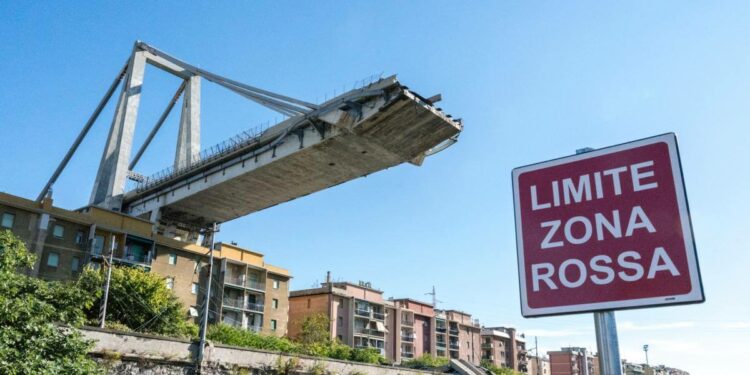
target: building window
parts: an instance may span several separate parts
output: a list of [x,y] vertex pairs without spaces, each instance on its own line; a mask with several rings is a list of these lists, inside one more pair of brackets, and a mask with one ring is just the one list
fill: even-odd
[[191,293],[194,294],[198,294],[199,288],[199,284],[197,283],[192,283],[191,289]]
[[343,317],[339,316],[338,319],[338,327],[343,327]]
[[103,251],[104,243],[104,237],[101,235],[96,235],[93,242],[93,248],[92,250],[94,255],[101,255]]
[[77,231],[75,241],[75,243],[79,245],[84,243],[84,237],[85,235],[83,231]]
[[337,338],[339,342],[343,342],[343,336],[341,335],[337,335]]
[[276,331],[277,327],[277,320],[273,319],[270,322],[271,329],[272,331]]
[[309,297],[307,300],[307,308],[309,309],[311,306],[311,300]]
[[274,280],[273,279],[272,284],[273,289],[279,289],[279,282],[278,280]]
[[177,257],[175,253],[170,253],[168,256],[168,264],[171,265],[176,265]]
[[165,279],[166,285],[168,289],[172,290],[174,287],[174,278],[170,277],[169,277]]
[[272,299],[272,307],[274,310],[278,309],[279,300],[277,299]]
[[79,271],[80,265],[80,259],[77,257],[73,257],[71,261],[71,270],[72,272],[76,272]]
[[3,213],[1,222],[1,226],[5,228],[12,229],[14,224],[15,216],[14,214],[10,213]]
[[52,267],[58,267],[59,261],[59,255],[56,253],[52,252],[48,254],[47,261],[47,266]]
[[55,238],[62,239],[64,236],[64,228],[62,225],[56,224],[53,229],[53,234]]

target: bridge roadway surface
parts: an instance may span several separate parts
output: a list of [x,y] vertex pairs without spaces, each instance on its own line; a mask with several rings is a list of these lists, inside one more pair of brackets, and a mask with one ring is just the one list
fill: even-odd
[[135,189],[125,193],[123,210],[129,214],[163,222],[202,227],[214,222],[225,222],[363,176],[407,162],[420,165],[425,157],[451,144],[462,130],[461,122],[446,115],[427,100],[412,92],[392,76],[364,87],[345,93],[326,102],[310,114],[295,116],[270,128],[257,137],[229,148],[196,163],[192,167],[155,178],[145,178]]

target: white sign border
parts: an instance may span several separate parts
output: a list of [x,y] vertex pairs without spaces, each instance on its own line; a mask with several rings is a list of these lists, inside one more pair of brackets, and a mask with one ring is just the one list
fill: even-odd
[[[675,133],[668,133],[652,137],[603,148],[588,152],[515,168],[512,172],[516,234],[517,260],[518,264],[521,311],[524,317],[534,317],[611,310],[695,303],[701,303],[705,301],[705,297],[700,272],[682,171]],[[520,197],[518,179],[521,174],[528,172],[596,157],[661,142],[668,145],[682,229],[691,284],[691,289],[687,294],[668,296],[643,298],[562,306],[539,308],[533,308],[528,305],[525,266],[525,260],[523,254],[523,234],[520,212]]]

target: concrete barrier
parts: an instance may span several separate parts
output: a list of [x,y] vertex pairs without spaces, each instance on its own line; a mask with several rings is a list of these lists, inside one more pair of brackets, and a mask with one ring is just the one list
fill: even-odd
[[[80,330],[86,338],[96,342],[90,354],[106,367],[110,374],[147,373],[156,374],[191,374],[194,366],[193,360],[197,345],[191,341],[137,333],[129,333],[91,327],[85,327]],[[383,366],[300,355],[294,355],[215,344],[210,344],[205,351],[204,374],[230,374],[251,373],[256,374],[277,373],[280,366],[286,368],[290,374],[306,374],[315,373],[349,375],[360,374],[387,375],[409,375],[432,374],[436,372],[424,371],[392,366]]]

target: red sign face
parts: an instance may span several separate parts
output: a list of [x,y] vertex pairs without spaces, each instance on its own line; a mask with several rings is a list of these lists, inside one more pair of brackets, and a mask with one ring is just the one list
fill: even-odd
[[519,168],[513,169],[517,245],[522,313],[526,317],[601,310],[702,302],[704,298],[676,142],[674,133],[642,140]]

